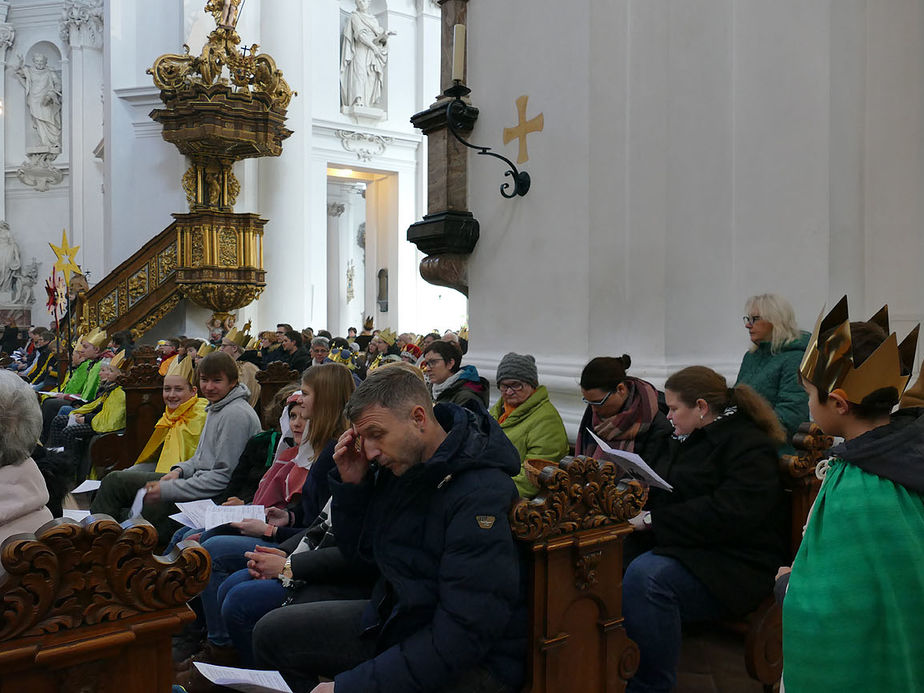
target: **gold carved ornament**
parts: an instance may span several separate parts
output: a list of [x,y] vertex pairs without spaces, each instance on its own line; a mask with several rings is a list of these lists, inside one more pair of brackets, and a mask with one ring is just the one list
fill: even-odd
[[227,267],[234,267],[238,266],[238,234],[236,229],[232,227],[223,227],[218,232],[218,261],[220,266]]
[[233,25],[221,26],[225,3],[212,0],[204,8],[215,17],[217,26],[210,34],[199,56],[192,56],[188,45],[184,45],[184,54],[167,54],[159,56],[147,73],[152,75],[155,85],[163,91],[176,92],[192,84],[207,86],[218,84],[228,85],[229,79],[221,75],[226,67],[232,84],[239,92],[265,95],[269,100],[273,110],[284,112],[288,107],[295,92],[291,89],[270,54],[258,54],[259,44],[253,44],[248,48],[238,49],[241,40]]
[[133,335],[135,339],[139,338],[158,323],[163,317],[178,305],[182,297],[179,293],[173,293],[162,303],[149,313],[131,329]]
[[565,458],[558,463],[542,460],[529,460],[525,462],[526,473],[540,488],[534,499],[521,499],[511,508],[510,521],[514,535],[521,540],[536,541],[584,529],[596,528],[624,523],[641,511],[647,499],[648,491],[639,481],[622,478],[622,470],[612,462],[580,456]]
[[226,313],[247,305],[256,299],[263,292],[263,287],[246,284],[231,284],[212,282],[204,282],[195,284],[182,285],[181,289],[186,296],[202,306],[207,307],[217,313]]
[[54,520],[41,527],[35,535],[22,535],[12,538],[3,544],[0,560],[6,572],[0,580],[0,601],[5,618],[0,623],[0,641],[18,637],[37,636],[83,625],[91,625],[167,608],[180,608],[206,586],[210,573],[210,558],[201,546],[183,544],[165,557],[155,556],[157,533],[153,526],[142,520],[130,520],[124,528],[107,515],[91,516],[79,524],[67,519]]

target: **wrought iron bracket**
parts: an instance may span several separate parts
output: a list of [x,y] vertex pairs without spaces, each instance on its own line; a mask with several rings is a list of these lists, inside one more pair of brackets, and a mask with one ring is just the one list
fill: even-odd
[[504,162],[509,168],[504,175],[512,178],[512,191],[510,181],[505,181],[500,187],[500,192],[503,197],[509,199],[519,196],[525,196],[529,191],[531,182],[530,175],[525,171],[519,171],[514,163],[509,159],[492,151],[490,147],[486,147],[475,145],[467,141],[459,134],[459,130],[469,118],[465,118],[466,113],[471,107],[463,101],[462,97],[467,95],[472,91],[459,81],[444,91],[444,95],[453,99],[446,105],[446,120],[449,131],[461,144],[476,151],[480,155],[485,155],[497,158]]

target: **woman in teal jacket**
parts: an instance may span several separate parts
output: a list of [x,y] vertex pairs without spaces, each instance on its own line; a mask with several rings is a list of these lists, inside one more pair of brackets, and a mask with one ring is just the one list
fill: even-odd
[[[736,384],[748,384],[769,402],[785,430],[789,442],[801,423],[809,421],[808,398],[799,381],[799,367],[808,342],[808,333],[799,331],[791,304],[784,298],[773,293],[750,297],[746,305],[745,325],[748,330],[752,345],[742,362]],[[793,453],[793,448],[787,444],[780,452]]]
[[527,477],[522,465],[528,459],[534,458],[558,461],[568,453],[568,439],[561,417],[550,400],[547,389],[539,384],[534,356],[511,353],[505,355],[498,366],[496,382],[502,396],[490,410],[491,415],[497,420],[501,428],[519,452],[521,465],[520,473],[513,478],[521,497],[528,498],[534,497],[539,490]]

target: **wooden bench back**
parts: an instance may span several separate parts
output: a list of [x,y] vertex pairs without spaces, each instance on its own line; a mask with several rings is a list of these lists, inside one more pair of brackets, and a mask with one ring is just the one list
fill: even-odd
[[170,690],[173,678],[170,636],[195,616],[185,603],[205,588],[211,571],[209,554],[198,544],[184,542],[168,556],[154,556],[158,538],[154,527],[142,519],[130,520],[124,528],[107,515],[91,516],[79,524],[67,519],[52,520],[35,533],[11,536],[0,548],[0,562],[6,573],[0,572],[0,603],[4,617],[0,627],[0,693],[79,693],[85,691],[118,691],[122,693],[142,693]]
[[622,541],[632,530],[626,521],[640,512],[647,499],[647,489],[636,481],[620,481],[619,469],[613,463],[584,457],[567,457],[560,462],[527,460],[527,469],[540,491],[534,499],[518,501],[509,512],[512,530],[529,554],[529,645],[525,693],[556,693],[563,691],[606,693],[621,692],[638,667],[639,650],[625,633],[622,614]]
[[256,378],[260,385],[260,408],[261,422],[265,431],[274,428],[278,422],[266,420],[272,409],[273,401],[281,388],[290,383],[297,382],[301,375],[286,363],[281,361],[274,361],[269,363],[266,369],[257,373]]

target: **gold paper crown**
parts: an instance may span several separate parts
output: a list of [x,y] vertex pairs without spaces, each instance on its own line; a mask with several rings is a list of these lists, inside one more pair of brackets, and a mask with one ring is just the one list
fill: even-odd
[[197,356],[201,358],[215,351],[215,346],[207,342],[203,342],[199,347],[197,351]]
[[260,345],[260,339],[254,336],[250,341],[245,348],[245,350],[254,350],[259,349]]
[[123,349],[114,356],[112,358],[109,365],[111,369],[116,369],[120,370],[127,365],[129,365],[126,359],[125,354],[125,350]]
[[469,336],[469,330],[467,326],[462,326],[458,333],[459,338],[462,339],[468,340]]
[[93,329],[90,333],[83,337],[83,341],[87,341],[98,349],[103,349],[108,343],[108,337],[106,332],[97,327]]
[[893,386],[900,396],[909,382],[920,326],[915,327],[899,346],[895,333],[890,333],[887,304],[868,321],[881,327],[888,336],[858,367],[854,361],[847,300],[845,295],[825,317],[823,309],[817,321],[800,366],[800,373],[804,379],[829,394],[836,389],[842,389],[848,402],[859,403],[868,395],[876,390]]
[[182,359],[176,358],[172,360],[166,372],[165,376],[178,376],[187,381],[190,385],[194,385],[194,372],[193,359],[188,356]]
[[374,323],[373,316],[369,315],[364,319],[363,326],[364,330],[372,330]]
[[243,349],[246,349],[249,342],[253,339],[249,333],[251,323],[249,320],[240,331],[233,327],[222,339],[226,339]]
[[397,336],[395,332],[389,328],[380,331],[378,336],[382,338],[389,346],[393,346],[395,344]]

